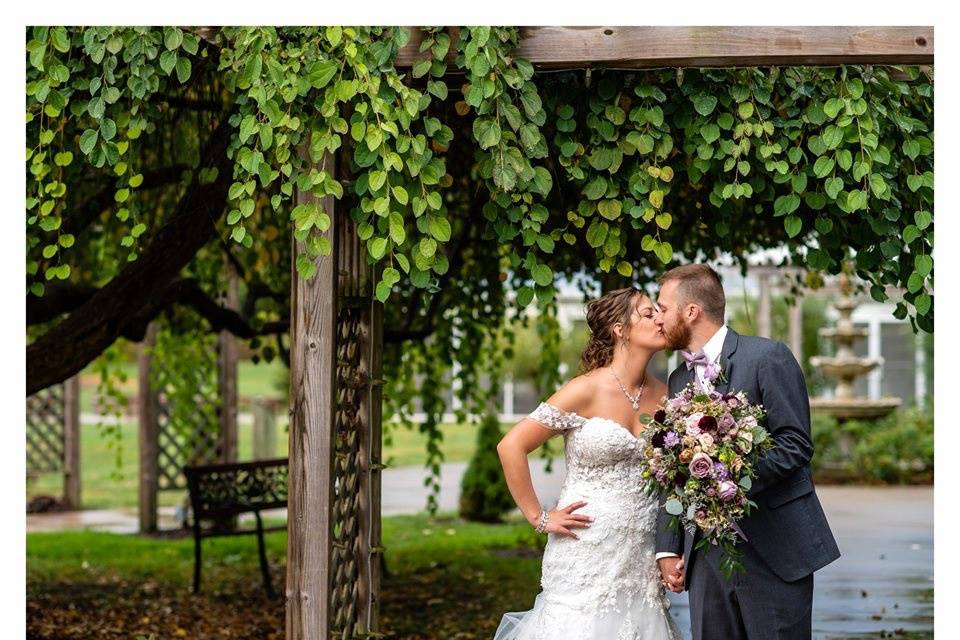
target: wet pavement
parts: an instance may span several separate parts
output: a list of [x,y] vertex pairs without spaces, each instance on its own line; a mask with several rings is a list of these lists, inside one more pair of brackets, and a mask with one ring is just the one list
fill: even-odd
[[[825,640],[880,637],[933,638],[933,487],[851,487],[821,486],[816,489],[842,553],[841,558],[815,574],[814,614],[813,618],[814,638]],[[27,515],[27,532],[84,528],[125,533],[137,531],[136,511],[92,511]],[[424,470],[417,467],[384,470],[382,507],[384,516],[423,511],[425,505]],[[555,461],[553,473],[546,473],[543,460],[534,460],[531,469],[538,495],[544,504],[553,504],[558,497],[563,470],[563,460]],[[443,465],[439,506],[441,511],[456,511],[460,480],[466,466],[463,462]],[[670,594],[673,605],[671,612],[689,639],[688,612],[685,595]],[[161,509],[161,528],[176,527],[173,508]]]

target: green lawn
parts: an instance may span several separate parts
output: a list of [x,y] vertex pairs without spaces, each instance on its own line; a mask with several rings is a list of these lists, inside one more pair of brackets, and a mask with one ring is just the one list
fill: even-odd
[[[138,458],[137,427],[134,422],[125,422],[118,430],[108,426],[109,431],[104,433],[94,424],[83,424],[81,431],[81,488],[83,508],[135,508],[137,504],[137,472]],[[384,446],[384,459],[389,466],[422,465],[425,459],[426,437],[417,431],[396,427],[391,429],[391,444]],[[446,424],[442,426],[443,440],[441,447],[447,461],[467,461],[475,448],[475,428],[468,424]],[[27,498],[37,494],[59,495],[62,490],[61,475],[46,473],[27,485]],[[242,424],[238,425],[238,460],[252,460],[253,424]],[[277,421],[276,457],[287,456],[286,416],[280,415]],[[162,506],[170,506],[180,503],[184,493],[176,491],[160,492],[159,501]]]
[[[253,537],[213,538],[204,541],[203,593],[195,597],[189,594],[192,565],[192,539],[161,539],[93,532],[31,533],[27,537],[27,607],[28,637],[43,639],[105,638],[168,637],[232,637],[283,638],[283,600],[268,601],[262,592]],[[502,612],[529,607],[538,588],[540,540],[526,522],[514,521],[499,525],[469,523],[449,515],[432,518],[423,515],[384,518],[382,539],[386,548],[381,608],[382,629],[392,638],[491,638]],[[267,550],[275,586],[282,591],[287,537],[281,532],[267,535]]]

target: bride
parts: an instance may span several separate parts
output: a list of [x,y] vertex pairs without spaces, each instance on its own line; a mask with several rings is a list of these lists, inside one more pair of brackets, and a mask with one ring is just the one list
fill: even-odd
[[[571,380],[504,435],[497,448],[510,492],[525,517],[537,531],[549,533],[542,561],[541,587],[531,611],[504,614],[494,640],[538,640],[574,638],[578,640],[673,640],[682,637],[667,611],[668,604],[653,551],[658,499],[645,493],[641,476],[644,437],[638,416],[653,413],[668,389],[663,382],[646,373],[651,356],[665,347],[665,339],[652,320],[656,308],[640,289],[629,287],[608,293],[588,304],[586,318],[592,336],[581,358],[583,374]],[[559,432],[565,441],[566,473],[557,508],[544,511],[534,491],[527,455]]]

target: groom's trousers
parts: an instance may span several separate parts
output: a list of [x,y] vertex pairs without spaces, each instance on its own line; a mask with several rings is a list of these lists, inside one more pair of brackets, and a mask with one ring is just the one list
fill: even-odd
[[743,553],[741,560],[745,567],[744,572],[734,573],[728,581],[720,568],[721,550],[712,546],[697,551],[687,576],[693,640],[811,640],[813,574],[794,582],[785,582],[770,570],[749,543],[737,545]]

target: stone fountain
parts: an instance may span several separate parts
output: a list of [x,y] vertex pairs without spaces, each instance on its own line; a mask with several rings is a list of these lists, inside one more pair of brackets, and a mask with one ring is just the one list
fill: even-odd
[[834,306],[841,315],[835,327],[822,328],[819,333],[837,345],[836,356],[815,356],[810,359],[811,365],[837,381],[834,396],[813,399],[810,404],[813,411],[829,414],[840,420],[855,419],[878,419],[895,410],[901,403],[900,398],[884,397],[875,400],[854,395],[855,380],[883,364],[883,359],[856,356],[852,347],[858,339],[865,338],[868,334],[867,329],[859,329],[854,326],[851,316],[858,303],[852,296],[852,287],[846,273],[841,273],[839,282],[841,295]]

